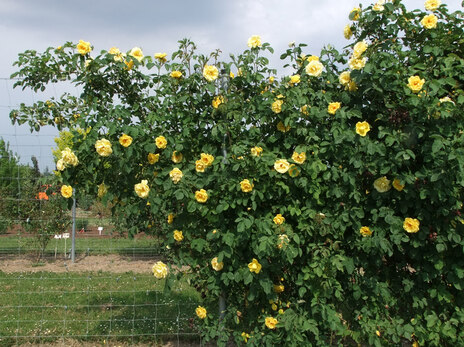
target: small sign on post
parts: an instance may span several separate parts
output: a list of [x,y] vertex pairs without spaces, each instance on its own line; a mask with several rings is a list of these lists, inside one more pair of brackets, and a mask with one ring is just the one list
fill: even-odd
[[102,235],[103,227],[99,226],[98,229],[100,237]]

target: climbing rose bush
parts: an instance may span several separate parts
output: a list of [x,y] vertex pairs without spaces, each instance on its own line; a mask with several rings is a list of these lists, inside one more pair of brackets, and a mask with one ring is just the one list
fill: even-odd
[[60,49],[48,48],[43,54],[28,50],[18,56],[17,86],[37,91],[64,79],[82,87],[83,94],[78,98],[66,94],[48,102],[39,101],[10,112],[13,123],[27,123],[34,131],[47,124],[69,128],[73,135],[72,154],[66,152],[57,167],[64,185],[72,185],[75,194],[91,193],[112,204],[119,226],[133,235],[139,232],[155,233],[173,253],[153,267],[154,276],[171,287],[173,278],[189,275],[190,284],[203,294],[204,302],[193,313],[204,337],[224,346],[229,340],[254,346],[267,345],[399,345],[406,341],[415,345],[464,345],[464,274],[462,205],[464,180],[463,111],[464,103],[463,12],[448,13],[446,4],[429,0],[422,9],[410,11],[398,0],[393,0],[351,10],[343,34],[349,41],[341,52],[328,45],[318,54],[303,44],[292,44],[281,56],[291,73],[278,79],[266,56],[274,51],[256,35],[243,45],[249,48],[225,62],[219,60],[219,51],[203,56],[189,40],[182,40],[178,51],[150,56],[137,47],[125,54],[115,47],[89,57],[93,47],[85,42],[64,44]]

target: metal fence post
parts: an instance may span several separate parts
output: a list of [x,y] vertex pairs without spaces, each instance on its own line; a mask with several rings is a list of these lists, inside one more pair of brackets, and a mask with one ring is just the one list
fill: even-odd
[[76,220],[76,200],[74,196],[73,198],[72,217],[72,239],[71,254],[71,258],[73,264],[75,261],[75,238]]

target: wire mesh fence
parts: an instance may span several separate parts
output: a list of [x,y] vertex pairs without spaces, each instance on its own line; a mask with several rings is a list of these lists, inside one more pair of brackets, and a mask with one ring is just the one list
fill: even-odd
[[156,280],[151,273],[151,264],[165,256],[167,251],[157,237],[148,232],[139,234],[131,238],[122,230],[118,230],[113,221],[109,207],[90,197],[77,202],[75,221],[75,262],[71,262],[72,214],[70,210],[58,211],[51,208],[52,195],[59,193],[52,185],[54,163],[51,148],[56,146],[53,139],[59,134],[54,128],[31,134],[27,126],[11,125],[8,114],[22,102],[29,104],[45,96],[14,90],[12,80],[3,77],[0,81],[0,288],[0,346],[27,345],[72,345],[74,340],[79,345],[149,345],[168,343],[179,346],[194,346],[202,344],[194,318],[194,312],[199,300],[198,293],[188,285],[188,280],[178,282],[174,291],[164,292],[164,281]]

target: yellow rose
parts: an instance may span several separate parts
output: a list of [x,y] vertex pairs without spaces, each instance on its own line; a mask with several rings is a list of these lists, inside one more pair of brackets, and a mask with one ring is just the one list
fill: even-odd
[[170,172],[170,177],[175,184],[176,184],[180,181],[183,176],[183,174],[181,170],[176,167],[172,170]]
[[111,47],[108,52],[110,54],[115,55],[119,55],[121,53],[119,49],[116,47]]
[[174,78],[178,79],[182,77],[182,73],[183,72],[179,71],[175,70],[177,71],[172,71],[170,74],[171,77]]
[[137,195],[141,198],[147,198],[150,190],[148,185],[148,181],[146,180],[142,180],[141,183],[136,184],[134,185],[134,189]]
[[358,7],[354,8],[353,9],[350,13],[350,20],[351,18],[354,22],[355,21],[359,20],[361,12],[361,9]]
[[166,148],[167,144],[167,141],[165,137],[163,136],[159,136],[155,139],[155,143],[157,147],[157,148],[162,149]]
[[272,317],[266,317],[265,320],[265,325],[270,329],[275,329],[277,324],[278,324],[278,320]]
[[114,61],[118,62],[122,62],[126,56],[126,54],[121,52],[118,53],[113,56]]
[[235,76],[233,72],[231,72],[230,71],[229,76],[232,80],[233,78],[234,80]]
[[292,156],[292,158],[295,162],[299,164],[303,164],[306,159],[306,153],[304,152],[299,153],[295,152],[294,152]]
[[251,192],[254,186],[248,179],[245,179],[241,181],[240,184],[242,192],[248,193],[246,192]]
[[174,230],[173,233],[173,237],[175,241],[180,242],[184,239],[183,235],[182,231],[176,230]]
[[378,192],[383,193],[388,191],[391,189],[390,180],[387,179],[386,176],[382,176],[384,177],[379,178],[374,181],[374,187]]
[[328,106],[328,113],[334,115],[339,108],[341,107],[341,103],[339,102],[330,102]]
[[198,306],[195,311],[197,316],[201,319],[205,319],[207,315],[207,311],[204,307],[200,306]]
[[282,108],[283,100],[276,100],[272,103],[271,107],[272,111],[277,114],[278,112],[279,114],[282,110]]
[[345,91],[346,89],[348,90],[352,92],[352,91],[356,91],[358,89],[356,84],[355,82],[351,80],[347,86],[345,87]]
[[256,146],[252,148],[251,147],[250,153],[251,151],[251,155],[256,157],[257,156],[261,156],[261,155],[263,151],[264,150],[260,147]]
[[168,269],[166,265],[162,261],[158,261],[153,265],[152,270],[156,278],[161,279],[166,278],[168,273]]
[[350,71],[343,71],[339,76],[339,80],[340,84],[344,85],[345,86],[349,84],[351,80]]
[[134,47],[130,52],[129,55],[133,57],[139,61],[140,62],[144,57],[142,50],[138,47]]
[[319,61],[319,57],[314,55],[312,55],[308,57],[305,59],[309,62],[314,61]]
[[277,247],[278,249],[282,249],[285,245],[288,245],[289,241],[289,239],[287,235],[286,234],[282,234],[278,236],[279,244],[278,242]]
[[124,62],[126,66],[125,68],[128,72],[129,71],[132,69],[134,65],[134,61],[132,60],[129,61],[125,60]]
[[214,156],[213,156],[210,154],[205,153],[201,153],[201,159],[200,159],[205,165],[207,167],[211,166],[214,161]]
[[404,189],[405,185],[402,185],[399,179],[395,178],[393,181],[392,186],[398,191],[402,191]]
[[154,164],[159,161],[159,156],[161,155],[153,153],[149,153],[147,157],[147,159],[149,163],[150,164]]
[[219,74],[218,70],[215,66],[209,65],[205,65],[203,71],[203,75],[205,79],[209,82],[211,82],[217,79]]
[[290,78],[290,84],[292,85],[300,83],[300,75],[296,74],[297,75],[292,75]]
[[100,198],[104,196],[107,192],[107,185],[106,187],[105,183],[101,183],[98,187],[97,197],[98,196]]
[[435,11],[441,5],[441,1],[439,0],[429,0],[425,1],[425,9],[431,11]]
[[423,18],[421,21],[422,26],[426,28],[427,29],[431,29],[436,28],[438,19],[434,14],[430,14],[423,17]]
[[420,223],[418,219],[409,218],[405,218],[403,225],[404,230],[408,232],[409,233],[417,233],[419,230]]
[[68,198],[72,197],[73,193],[73,189],[72,186],[64,185],[61,188],[61,194],[64,198]]
[[275,79],[275,77],[274,76],[270,76],[269,78],[269,82],[270,84],[274,83]]
[[300,170],[295,164],[291,164],[288,171],[290,177],[296,177],[300,174]]
[[220,104],[224,103],[224,97],[222,96],[218,96],[214,97],[212,102],[212,106],[216,109],[218,108]]
[[197,172],[199,172],[203,173],[205,170],[207,166],[206,166],[204,162],[200,159],[195,162],[195,168]]
[[273,218],[273,222],[277,225],[280,225],[284,223],[285,222],[285,218],[281,215],[283,214],[278,214]]
[[84,40],[79,40],[79,42],[77,45],[77,49],[79,54],[84,55],[91,52],[92,49],[91,46],[90,42],[82,41]]
[[158,60],[159,62],[164,63],[167,61],[167,57],[166,59],[167,54],[165,53],[156,53],[155,55],[154,53],[154,58]]
[[112,151],[112,146],[110,142],[106,139],[102,138],[104,139],[97,140],[95,144],[95,147],[98,154],[105,157],[111,155]]
[[277,293],[281,293],[283,292],[285,288],[284,285],[280,284],[276,285],[274,285],[273,288],[274,292]]
[[262,267],[260,263],[254,258],[253,258],[251,263],[248,264],[248,269],[249,267],[250,272],[255,272],[253,273],[259,274],[259,271],[260,273]]
[[306,73],[311,76],[318,77],[322,74],[323,69],[323,65],[320,61],[316,60],[313,60],[309,62],[305,69]]
[[346,25],[344,28],[344,29],[343,33],[346,40],[350,39],[353,33],[352,32],[350,25]]
[[70,165],[74,166],[78,165],[79,162],[77,157],[72,151],[70,148],[66,147],[65,149],[61,151],[61,158],[65,165]]
[[282,173],[282,174],[287,172],[290,166],[289,162],[285,159],[278,159],[274,164],[274,168],[277,172]]
[[357,122],[356,125],[356,133],[363,137],[366,136],[367,132],[371,131],[370,130],[370,126],[368,122],[364,121],[362,122]]
[[195,199],[200,203],[204,203],[208,200],[208,196],[207,192],[203,189],[199,189],[201,190],[195,192]]
[[421,79],[419,76],[415,75],[408,78],[408,85],[407,85],[414,93],[418,93],[422,88],[425,82],[425,79]]
[[309,110],[311,106],[309,105],[304,105],[300,108],[300,112],[305,115],[308,116],[309,114]]
[[218,258],[216,257],[211,260],[211,263],[212,267],[215,271],[219,271],[222,270],[224,265],[223,262],[218,262]]
[[253,48],[261,47],[262,43],[261,42],[261,37],[257,35],[254,35],[249,38],[247,43],[248,47]]
[[360,228],[360,232],[363,237],[371,236],[372,234],[372,232],[369,227],[365,226],[364,226]]
[[174,151],[172,155],[171,160],[175,163],[179,163],[183,160],[183,156],[182,153],[175,151]]
[[353,57],[356,58],[360,58],[361,55],[366,51],[368,46],[365,40],[364,40],[355,44],[355,45],[353,49]]
[[64,170],[66,167],[64,162],[63,159],[59,159],[56,164],[56,167],[58,171],[64,171]]
[[361,59],[353,57],[349,60],[349,66],[351,70],[360,70],[365,67],[367,60],[367,58],[365,57]]
[[174,214],[170,213],[169,215],[168,213],[167,222],[168,224],[172,224],[174,219]]
[[290,125],[286,126],[280,121],[279,122],[277,125],[277,129],[282,132],[287,132],[291,129]]
[[383,5],[385,4],[385,0],[379,0],[373,7],[372,9],[377,12],[380,12],[384,10],[384,6]]
[[119,142],[123,147],[127,147],[130,146],[133,140],[131,136],[124,134],[119,138]]

